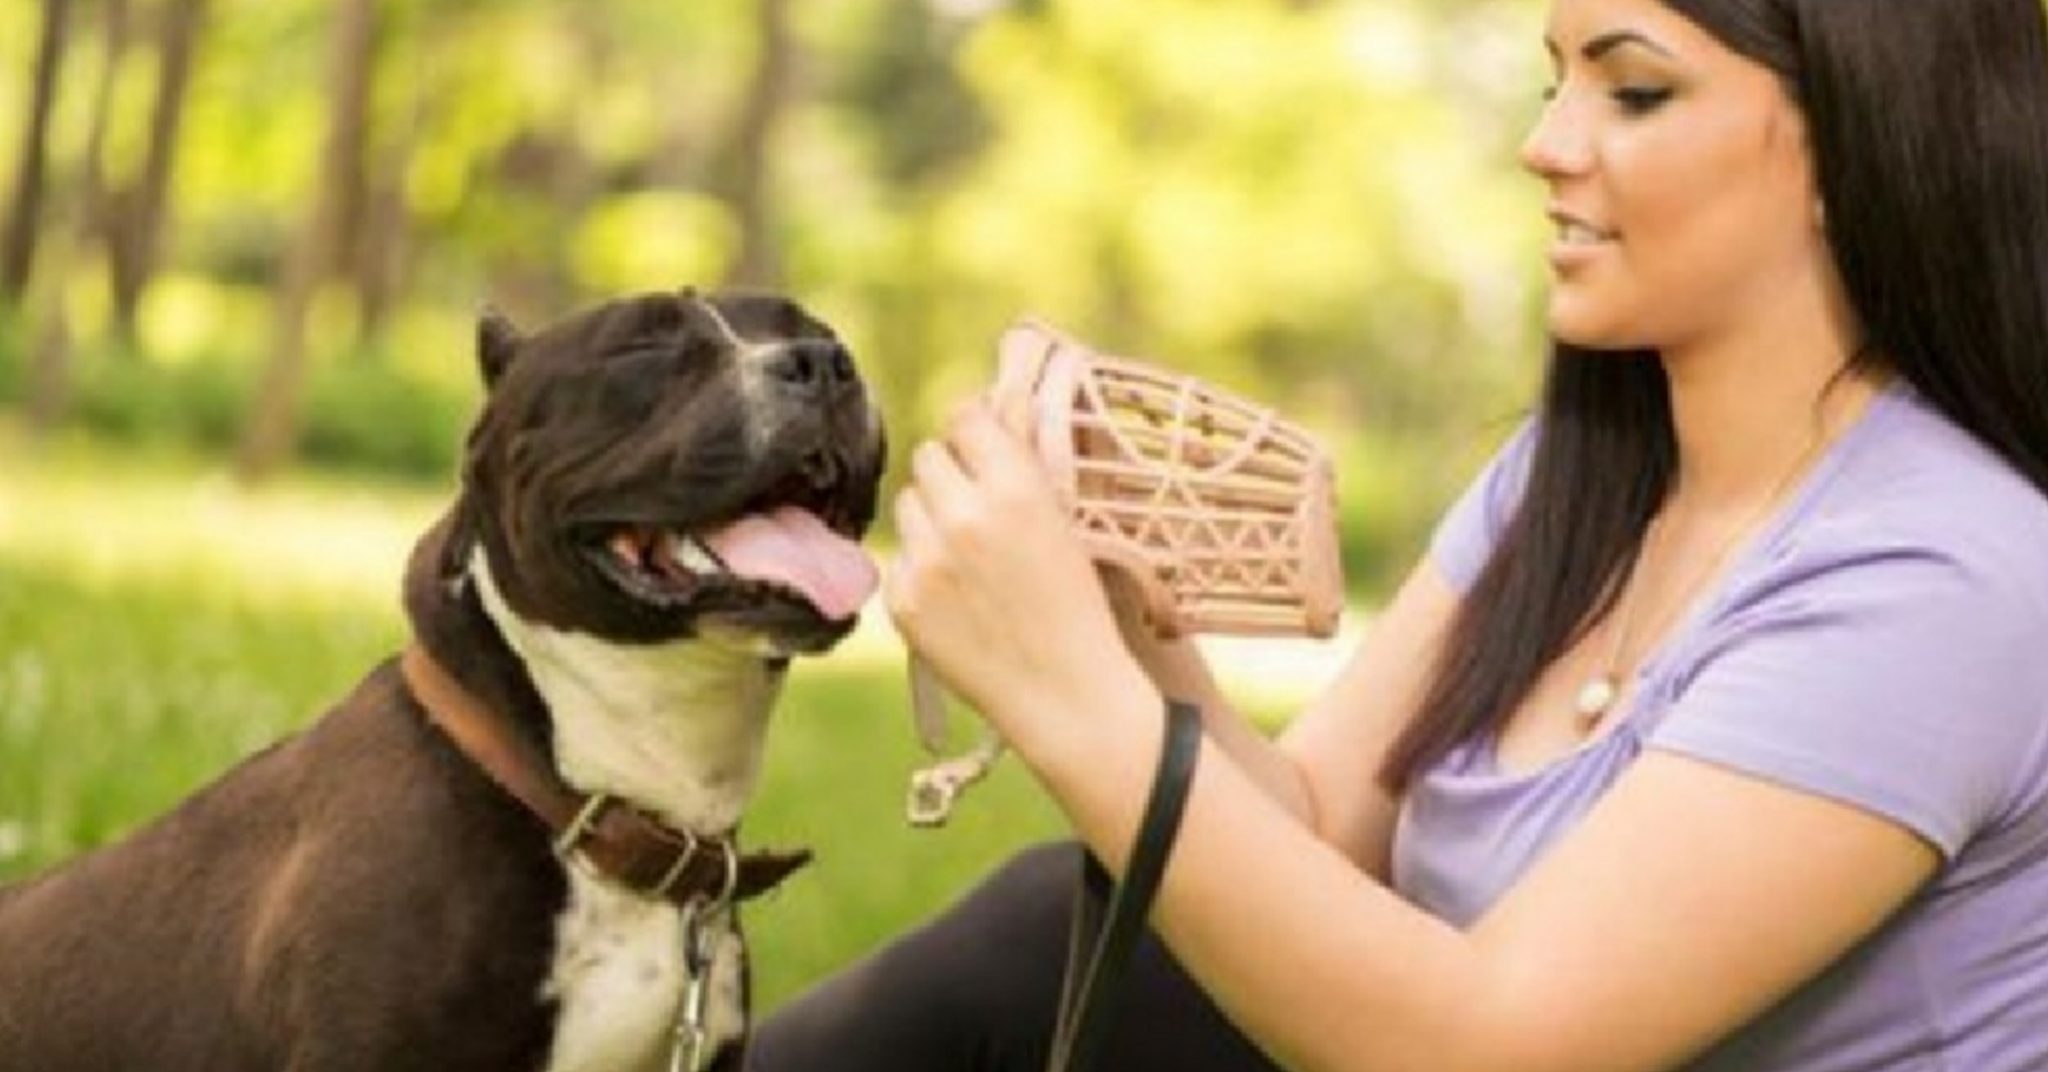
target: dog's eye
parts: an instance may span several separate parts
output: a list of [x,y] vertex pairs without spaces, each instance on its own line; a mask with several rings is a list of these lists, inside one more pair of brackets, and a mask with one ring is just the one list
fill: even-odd
[[607,372],[622,371],[637,373],[655,369],[670,374],[689,370],[716,357],[720,348],[711,340],[693,336],[678,336],[658,339],[644,339],[613,351],[604,358],[603,365]]
[[596,401],[608,419],[630,421],[641,419],[661,396],[664,388],[677,375],[678,357],[673,347],[650,346],[615,352],[598,368]]
[[676,348],[671,345],[649,342],[634,345],[614,351],[605,358],[606,371],[635,368],[652,363],[661,363],[672,361],[676,355]]

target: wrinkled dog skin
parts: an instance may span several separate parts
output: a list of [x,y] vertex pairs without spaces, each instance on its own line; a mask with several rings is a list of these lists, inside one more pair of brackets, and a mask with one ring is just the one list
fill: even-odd
[[[432,722],[391,659],[302,733],[259,753],[136,834],[0,894],[0,1070],[10,1072],[536,1071],[664,1069],[683,987],[678,909],[555,858],[546,827],[457,750]],[[765,722],[792,657],[826,651],[849,631],[876,578],[857,541],[872,520],[884,450],[880,421],[845,349],[825,326],[780,297],[680,291],[617,299],[528,335],[494,314],[482,318],[477,348],[488,397],[470,436],[457,500],[413,551],[404,598],[416,643],[474,698],[507,718],[577,792],[613,794],[678,830],[730,831],[754,785]],[[743,1032],[745,970],[736,926],[717,933],[708,1026],[717,1045]]]

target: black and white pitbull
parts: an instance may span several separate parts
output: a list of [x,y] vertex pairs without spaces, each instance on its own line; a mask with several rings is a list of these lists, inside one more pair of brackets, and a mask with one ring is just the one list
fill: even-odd
[[458,500],[412,554],[404,597],[415,640],[306,731],[253,758],[130,838],[0,894],[0,1072],[514,1072],[639,1072],[681,1065],[694,1026],[721,1068],[737,1067],[745,1014],[742,950],[730,903],[772,885],[803,856],[740,856],[730,840],[756,779],[767,718],[792,655],[824,651],[848,632],[876,577],[857,541],[871,519],[883,457],[881,424],[839,340],[796,306],[771,296],[681,292],[620,299],[525,337],[498,316],[484,317],[478,347],[488,398],[469,441]]

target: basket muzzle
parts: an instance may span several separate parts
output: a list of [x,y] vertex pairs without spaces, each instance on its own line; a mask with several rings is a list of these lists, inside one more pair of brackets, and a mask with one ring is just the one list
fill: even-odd
[[[1200,633],[1329,636],[1336,631],[1343,603],[1331,464],[1312,438],[1274,413],[1194,379],[1128,359],[1103,355],[1043,324],[1027,320],[1008,329],[999,342],[999,375],[991,394],[1000,406],[1024,396],[1038,452],[1082,539],[1095,560],[1126,575],[1141,598],[1147,626],[1164,638]],[[1000,738],[988,733],[969,752],[948,756],[947,698],[935,674],[913,653],[910,680],[914,721],[921,741],[937,762],[913,773],[905,811],[914,826],[942,826],[963,791],[986,776],[1005,748]]]
[[1143,597],[1148,624],[1162,637],[1198,633],[1329,636],[1336,631],[1343,604],[1342,570],[1336,536],[1334,484],[1329,458],[1306,432],[1263,408],[1196,379],[1128,359],[1101,354],[1043,324],[1027,321],[1010,328],[1000,340],[1001,369],[996,395],[1027,392],[1041,458],[1070,509],[1074,525],[1097,560],[1126,574]]

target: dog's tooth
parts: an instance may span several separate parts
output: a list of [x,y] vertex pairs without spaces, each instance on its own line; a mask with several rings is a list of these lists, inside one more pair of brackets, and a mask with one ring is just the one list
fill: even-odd
[[620,562],[628,566],[637,567],[643,562],[642,545],[631,530],[622,530],[612,536],[608,544],[608,548]]
[[682,567],[695,574],[715,574],[724,572],[724,567],[697,538],[690,536],[677,537],[670,535],[668,545],[675,559]]
[[682,553],[683,542],[673,531],[661,530],[653,537],[650,563],[665,573],[679,578],[687,576],[689,572]]

